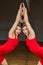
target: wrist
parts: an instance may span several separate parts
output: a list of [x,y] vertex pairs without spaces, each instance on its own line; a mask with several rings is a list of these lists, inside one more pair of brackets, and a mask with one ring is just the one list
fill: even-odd
[[24,22],[27,23],[30,21],[27,19],[26,18]]
[[15,22],[18,24],[19,22],[16,18]]
[[25,24],[28,24],[29,21],[27,20],[25,20]]

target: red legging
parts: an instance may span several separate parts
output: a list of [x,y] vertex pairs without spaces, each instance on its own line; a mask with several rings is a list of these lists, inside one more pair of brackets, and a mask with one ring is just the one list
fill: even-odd
[[40,61],[42,65],[43,65],[43,47],[40,46],[36,40],[36,38],[29,40],[31,39],[26,38],[26,44],[28,48],[29,50],[30,48],[30,52],[31,51],[40,58],[41,58]]
[[4,56],[14,50],[18,45],[18,38],[13,39],[9,38],[8,38],[7,42],[0,46],[0,63],[4,60]]

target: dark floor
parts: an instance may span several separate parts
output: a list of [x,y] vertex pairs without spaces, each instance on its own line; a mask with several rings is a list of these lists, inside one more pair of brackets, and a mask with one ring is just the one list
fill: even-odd
[[29,51],[25,45],[25,43],[20,43],[18,47],[11,53],[7,55],[6,56],[7,61],[9,65],[37,65],[37,63],[39,59],[33,54]]

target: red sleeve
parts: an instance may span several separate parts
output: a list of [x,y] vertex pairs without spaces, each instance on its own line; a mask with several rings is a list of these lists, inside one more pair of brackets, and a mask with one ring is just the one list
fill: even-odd
[[36,55],[42,58],[43,56],[43,47],[42,47],[37,43],[36,38],[29,40],[31,39],[26,38],[26,44],[27,46],[30,50],[31,51]]
[[40,61],[42,65],[43,65],[43,58],[41,58]]
[[0,46],[0,56],[6,55],[7,54],[14,50],[16,47],[17,45],[18,47],[18,38],[13,39],[9,38],[8,38],[7,42],[4,44]]

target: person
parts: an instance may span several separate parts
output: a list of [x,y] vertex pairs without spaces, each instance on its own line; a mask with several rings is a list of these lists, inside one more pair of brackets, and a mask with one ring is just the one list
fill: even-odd
[[43,47],[41,47],[38,43],[36,39],[36,35],[32,27],[29,22],[29,19],[27,14],[27,10],[25,6],[24,7],[24,20],[25,26],[22,27],[23,33],[27,36],[26,39],[26,45],[28,48],[28,50],[29,48],[31,52],[32,52],[40,58],[40,59],[37,65],[43,65]]
[[8,40],[2,45],[0,45],[0,64],[3,65],[8,65],[8,64],[5,58],[5,55],[9,53],[15,49],[18,45],[19,40],[18,37],[19,33],[20,35],[21,30],[20,25],[18,25],[20,21],[21,17],[21,4],[20,7],[18,11],[18,13],[16,17],[16,19],[13,25],[9,31],[8,36]]

